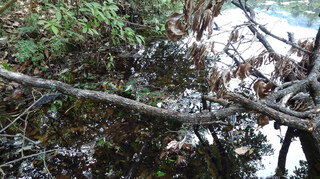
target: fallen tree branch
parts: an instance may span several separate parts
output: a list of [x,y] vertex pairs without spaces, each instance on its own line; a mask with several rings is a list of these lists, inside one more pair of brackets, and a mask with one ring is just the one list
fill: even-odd
[[172,110],[155,107],[126,98],[117,95],[99,91],[77,89],[68,84],[59,81],[53,80],[46,80],[44,79],[31,77],[20,73],[8,71],[1,67],[0,68],[0,76],[7,79],[12,80],[27,86],[50,89],[55,90],[67,95],[73,96],[79,99],[90,99],[95,101],[99,101],[120,106],[136,111],[142,114],[147,114],[156,117],[165,118],[163,119],[177,121],[185,123],[200,124],[203,122],[210,122],[225,118],[231,115],[235,115],[235,114],[244,112],[247,110],[238,106],[230,106],[230,107],[210,112],[194,113],[182,113]]

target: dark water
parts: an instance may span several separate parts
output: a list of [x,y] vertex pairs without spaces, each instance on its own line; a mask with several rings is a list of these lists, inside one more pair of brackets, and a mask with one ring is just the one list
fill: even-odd
[[[257,127],[257,115],[253,113],[242,114],[221,120],[233,125],[197,125],[183,124],[141,114],[121,107],[88,100],[79,100],[65,95],[61,95],[54,100],[61,101],[62,105],[55,103],[57,111],[53,113],[51,102],[43,104],[28,115],[23,115],[23,119],[28,119],[28,123],[25,128],[25,121],[18,120],[15,125],[7,130],[6,135],[13,135],[22,132],[18,129],[25,129],[27,137],[34,141],[38,140],[42,143],[34,144],[23,139],[6,136],[1,137],[0,159],[2,164],[22,157],[20,149],[22,145],[26,147],[22,155],[26,156],[36,153],[50,151],[44,155],[26,158],[10,164],[2,168],[8,178],[47,178],[51,176],[58,178],[174,178],[255,178],[268,176],[258,176],[257,172],[264,169],[263,156],[275,155],[271,143],[281,141],[267,141],[266,135],[262,134]],[[79,74],[73,73],[74,80],[67,76],[71,83],[75,84],[79,80],[85,80],[86,84],[80,87],[111,92],[152,105],[192,113],[203,111],[205,107],[212,111],[223,108],[217,104],[202,100],[201,96],[209,93],[207,79],[209,71],[202,70],[198,72],[187,57],[187,43],[180,43],[176,44],[161,40],[155,42],[145,39],[151,43],[146,45],[145,50],[134,58],[118,58],[111,74],[97,68],[98,80],[84,79]],[[12,120],[33,100],[26,101],[21,107],[16,108],[22,99],[6,102],[2,101],[0,105],[2,127],[9,124],[8,117]],[[313,154],[307,134],[297,131],[292,131],[292,139],[300,136],[307,152],[307,158],[317,170],[319,165],[318,161],[312,158]],[[180,142],[186,137],[185,144],[189,143],[193,146],[178,150],[166,150],[169,137]],[[308,162],[296,163],[295,173],[290,175],[297,178],[307,177]],[[102,88],[99,80],[109,81],[111,85]],[[208,56],[206,60],[207,64],[212,64],[212,57]],[[98,67],[88,65],[89,70]],[[150,84],[157,88],[150,88]],[[162,158],[159,156],[167,152]],[[6,89],[1,89],[4,94]],[[28,94],[30,98],[31,89]]]

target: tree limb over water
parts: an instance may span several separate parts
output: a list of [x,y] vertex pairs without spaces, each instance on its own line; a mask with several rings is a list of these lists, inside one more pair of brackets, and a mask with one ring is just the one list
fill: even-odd
[[7,79],[15,81],[23,85],[35,87],[55,90],[67,95],[73,96],[79,99],[90,99],[95,101],[99,101],[123,107],[134,110],[139,113],[153,116],[163,118],[167,120],[172,120],[187,123],[200,124],[204,122],[210,122],[225,118],[231,115],[234,115],[238,113],[246,112],[246,109],[238,106],[231,106],[227,108],[222,109],[211,112],[193,113],[183,113],[172,110],[155,107],[126,98],[117,95],[99,91],[77,89],[68,84],[59,81],[53,80],[48,80],[37,78],[32,77],[19,73],[8,71],[1,67],[0,68],[0,76]]

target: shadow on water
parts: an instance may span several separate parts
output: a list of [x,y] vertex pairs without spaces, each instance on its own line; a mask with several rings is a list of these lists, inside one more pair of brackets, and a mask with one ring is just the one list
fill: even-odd
[[[12,177],[21,178],[31,177],[36,178],[48,178],[52,175],[58,178],[154,178],[162,177],[167,178],[255,178],[258,170],[263,169],[262,157],[274,154],[271,144],[267,142],[266,136],[261,133],[255,125],[257,116],[250,113],[220,120],[228,125],[189,125],[145,115],[120,107],[87,100],[79,100],[65,95],[61,95],[56,99],[63,102],[57,111],[53,112],[50,103],[34,108],[34,112],[27,116],[28,122],[25,135],[33,140],[40,140],[40,144],[27,143],[23,146],[31,146],[23,152],[23,156],[32,155],[34,150],[49,151],[53,149],[62,149],[58,152],[49,152],[44,155],[20,160],[3,168],[8,178]],[[209,72],[202,70],[198,72],[187,57],[186,44],[176,44],[165,41],[161,41],[146,46],[144,52],[139,54],[137,58],[125,58],[126,65],[117,65],[113,75],[125,72],[121,80],[117,80],[116,89],[123,83],[122,90],[116,90],[112,87],[109,88],[120,95],[149,104],[191,113],[207,110],[213,111],[221,108],[218,104],[202,101],[201,96],[208,93],[206,81]],[[21,140],[2,136],[1,147],[1,163],[21,158]],[[1,124],[6,127],[10,122],[6,119],[15,117],[11,112],[16,110],[8,103],[2,102]],[[166,149],[168,143],[174,139],[181,143],[185,136],[186,143],[193,143],[184,149]],[[14,135],[21,132],[17,129],[25,127],[17,121],[15,128],[11,128],[7,135]],[[305,172],[302,167],[300,174]],[[207,58],[208,62],[213,59]]]

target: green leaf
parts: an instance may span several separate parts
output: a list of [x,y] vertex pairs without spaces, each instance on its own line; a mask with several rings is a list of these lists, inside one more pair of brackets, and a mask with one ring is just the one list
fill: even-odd
[[121,21],[117,21],[117,24],[121,29],[124,25],[125,24]]
[[99,33],[94,29],[90,29],[97,35],[99,35]]
[[56,100],[55,103],[61,106],[62,106],[62,101],[60,100]]
[[159,31],[161,29],[157,26],[155,26],[156,31]]
[[89,9],[87,8],[80,8],[79,11],[84,11],[82,12],[89,11]]
[[165,175],[165,173],[160,171],[159,171],[156,173],[158,177],[161,177]]
[[144,39],[145,38],[140,35],[137,35],[138,38],[144,43],[145,43]]
[[85,33],[87,33],[88,29],[89,28],[84,27],[86,28],[83,28],[82,32]]
[[44,27],[44,29],[48,28],[49,27],[53,25],[51,23],[47,23]]
[[136,37],[136,41],[137,40],[139,44],[142,44],[142,42],[140,38],[138,37]]
[[161,31],[165,31],[165,25],[162,25],[161,30]]
[[32,148],[32,146],[27,146],[25,147],[20,149],[15,153],[18,153],[22,151],[23,150],[31,150]]
[[54,27],[56,26],[51,26],[51,30],[55,33],[56,37],[59,32],[58,28]]
[[57,9],[57,7],[51,4],[46,4],[46,5],[51,7],[55,9]]
[[150,105],[155,106],[156,106],[158,102],[156,101],[155,101]]
[[92,24],[92,23],[91,19],[90,21],[88,21],[86,26],[87,28],[91,28]]
[[124,110],[125,109],[121,110],[118,114],[119,118],[120,117],[124,114]]
[[71,70],[67,68],[64,69],[58,74],[61,75]]
[[93,31],[91,28],[89,30],[88,28],[89,34],[93,35]]
[[54,104],[51,104],[51,108],[50,111],[53,112],[57,112],[57,109]]
[[107,8],[110,10],[116,10],[116,12],[119,8],[115,5],[112,5]]
[[6,70],[11,71],[11,69],[7,63],[2,63],[2,65]]
[[107,11],[108,12],[105,12],[107,18],[111,18],[111,14]]
[[[100,11],[98,11],[98,12],[100,16],[98,17],[101,17],[103,20],[106,19],[106,18],[102,12]],[[101,20],[100,18],[99,22]]]
[[98,15],[99,10],[97,9],[99,8],[94,8],[93,14],[94,16]]
[[97,144],[97,145],[101,145],[103,142],[104,144],[104,140],[102,139],[98,141]]
[[59,11],[56,12],[56,17],[59,22],[62,18],[61,12]]
[[128,85],[125,90],[125,92],[130,90],[132,86],[133,85]]

